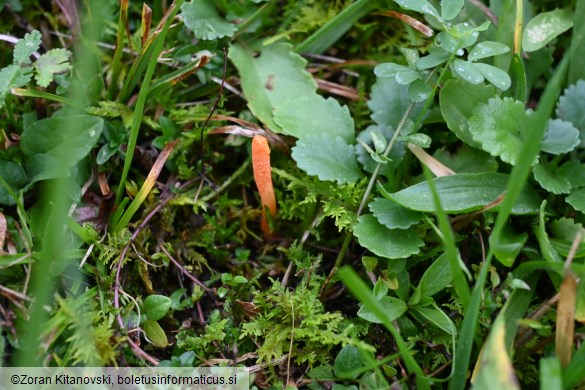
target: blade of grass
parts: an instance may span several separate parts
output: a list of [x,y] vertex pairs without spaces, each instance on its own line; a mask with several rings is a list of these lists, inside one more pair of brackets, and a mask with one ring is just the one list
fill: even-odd
[[[46,329],[48,313],[46,307],[52,298],[55,287],[55,270],[64,268],[65,262],[78,261],[83,255],[82,251],[69,251],[70,240],[66,236],[66,221],[68,209],[71,202],[68,195],[71,178],[67,179],[56,179],[45,183],[45,190],[43,194],[40,220],[46,221],[41,236],[39,260],[32,265],[30,285],[31,289],[30,293],[35,299],[29,314],[28,320],[24,320],[18,323],[19,331],[23,336],[20,340],[21,346],[15,354],[12,363],[16,366],[33,366],[40,365],[43,357],[39,353],[44,350],[41,336]],[[88,28],[84,32],[84,39],[80,40],[74,67],[83,76],[98,74],[95,43],[103,21],[99,18],[94,18],[87,23]],[[103,8],[107,5],[95,2],[89,2],[88,16],[102,14]],[[64,134],[74,134],[78,129],[78,123],[74,120],[65,121],[62,130]],[[82,101],[86,91],[81,85],[72,90],[70,99],[77,101]],[[68,161],[71,156],[64,153],[58,156],[63,162],[59,167],[65,167],[73,165]],[[70,116],[78,112],[74,107],[68,107],[64,117]],[[66,178],[68,172],[64,171],[58,176]],[[80,81],[87,81],[92,77],[83,77]]]
[[148,93],[148,98],[159,95],[171,88],[179,82],[206,65],[210,60],[212,55],[209,51],[198,53],[197,59],[195,59],[188,64],[158,79],[153,81]]
[[530,286],[530,290],[519,289],[515,289],[512,293],[502,309],[500,315],[503,315],[504,321],[506,325],[505,333],[506,337],[506,341],[505,343],[508,353],[512,353],[513,345],[519,325],[518,320],[523,319],[524,314],[528,308],[534,295],[535,288],[540,276],[539,274],[532,274],[525,282]]
[[540,361],[540,389],[545,390],[559,390],[563,389],[563,380],[561,367],[559,359],[556,357],[551,357],[549,358],[542,358]]
[[322,27],[297,46],[295,50],[300,53],[306,52],[311,53],[320,54],[330,47],[344,34],[353,26],[355,22],[373,10],[376,6],[375,1],[371,0],[358,0],[329,21]]
[[[565,55],[558,66],[550,82],[543,93],[540,103],[531,123],[533,127],[530,140],[524,144],[517,164],[512,170],[507,188],[507,193],[500,207],[490,241],[498,243],[503,229],[511,213],[512,208],[522,189],[529,175],[532,162],[538,153],[548,119],[561,90],[561,84],[567,69],[569,55]],[[457,347],[457,353],[454,359],[454,374],[449,383],[449,389],[455,390],[465,388],[475,332],[477,328],[483,290],[493,254],[491,245],[473,290],[469,307],[465,312],[461,334]]]
[[443,209],[441,203],[436,187],[430,172],[427,167],[423,165],[423,171],[433,197],[437,217],[442,235],[441,239],[443,241],[453,277],[453,283],[456,291],[461,301],[464,311],[469,307],[470,293],[468,285],[463,271],[459,262],[459,256],[451,226]]
[[118,23],[116,41],[116,47],[113,58],[112,69],[112,76],[108,90],[108,96],[109,100],[113,100],[115,95],[119,78],[121,67],[121,58],[123,53],[124,39],[126,31],[126,26],[128,19],[128,0],[120,0],[120,13]]
[[25,97],[39,98],[60,103],[76,108],[83,108],[83,105],[78,101],[62,96],[57,95],[50,93],[40,91],[24,89],[20,88],[14,88],[10,91],[15,95]]
[[585,56],[582,55],[585,50],[585,23],[582,22],[585,20],[585,0],[577,0],[574,16],[574,25],[570,48],[570,54],[571,58],[569,67],[568,78],[568,84],[575,84],[579,79],[585,79]]
[[563,374],[563,383],[565,389],[570,389],[574,388],[581,383],[585,381],[585,370],[582,368],[585,367],[585,344],[582,344],[578,351],[574,355],[569,365],[564,369]]
[[[157,62],[157,58],[162,50],[164,41],[171,23],[179,10],[184,0],[177,0],[171,5],[169,14],[160,33],[155,41],[152,45],[152,55],[148,64],[143,80],[142,88],[140,90],[134,111],[127,150],[120,182],[116,192],[115,206],[119,205],[125,186],[126,179],[132,163],[133,156],[136,146],[139,131],[142,119],[150,85]],[[117,223],[116,230],[120,227]]]
[[408,371],[416,376],[416,380],[417,388],[422,389],[430,389],[429,380],[420,367],[409,350],[407,345],[386,315],[384,309],[379,301],[377,301],[370,290],[364,282],[350,266],[343,266],[338,273],[340,278],[354,296],[371,310],[381,321],[394,338],[398,349],[406,366]]
[[165,146],[157,158],[145,181],[134,199],[116,224],[113,232],[118,232],[127,226],[133,216],[142,204],[152,189],[166,161],[178,143],[178,140],[175,140],[165,145]]

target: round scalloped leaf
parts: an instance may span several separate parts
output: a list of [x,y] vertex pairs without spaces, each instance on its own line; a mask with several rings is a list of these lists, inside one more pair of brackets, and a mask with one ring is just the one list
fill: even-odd
[[561,119],[572,123],[574,127],[578,129],[581,133],[581,147],[585,147],[585,80],[579,80],[576,84],[572,85],[565,90],[563,96],[560,97],[556,110],[557,117]]
[[398,204],[386,198],[377,198],[368,205],[370,210],[380,223],[390,229],[406,229],[420,221],[423,217],[422,213],[411,210],[401,206]]
[[558,119],[554,120],[549,120],[542,144],[542,150],[548,153],[555,154],[554,155],[571,152],[580,142],[579,131],[569,122]]
[[574,209],[579,211],[585,214],[585,188],[583,188],[572,191],[569,196],[567,196],[566,200]]
[[541,162],[533,167],[533,174],[535,179],[540,185],[544,189],[550,192],[555,194],[568,193],[571,189],[571,185],[568,179],[557,174],[553,169],[555,168],[548,164]]
[[329,135],[325,134],[319,135],[310,135],[298,140],[296,145],[292,150],[292,157],[297,163],[298,167],[312,176],[317,176],[320,180],[327,181],[335,181],[342,184],[355,182],[360,179],[363,175],[357,164],[354,147],[348,144],[340,137],[333,138]]
[[473,147],[480,148],[480,143],[474,141],[468,127],[468,121],[472,117],[474,109],[480,104],[487,103],[489,99],[495,95],[494,87],[487,85],[471,85],[460,79],[451,79],[446,82],[440,93],[440,104],[441,112],[449,128],[460,140]]
[[[370,99],[367,104],[372,112],[371,117],[378,125],[389,126],[395,129],[398,125],[409,105],[412,103],[408,92],[408,86],[398,84],[393,76],[392,77],[378,78],[376,82],[372,87],[370,95]],[[422,111],[423,103],[418,103],[412,110],[409,116],[414,121]]]
[[557,174],[562,176],[568,179],[573,189],[583,187],[585,186],[585,164],[582,164],[576,161],[568,161],[557,170]]
[[[462,173],[458,174],[440,177],[433,179],[444,211],[451,214],[465,213],[479,210],[497,200],[506,190],[509,176],[501,173]],[[383,196],[400,204],[410,209],[425,212],[435,212],[435,205],[432,193],[427,182],[422,182],[390,195],[382,186],[378,185],[379,190]],[[521,192],[521,193],[512,209],[512,214],[537,214],[542,201],[533,190],[528,189]]]
[[406,258],[420,252],[420,247],[425,244],[418,236],[416,232],[413,228],[405,230],[392,230],[379,223],[377,219],[371,214],[359,216],[358,223],[354,228],[353,234],[357,237],[360,244],[373,253],[378,256],[391,259]]
[[557,9],[552,11],[542,13],[536,16],[528,22],[524,31],[522,38],[522,47],[524,51],[529,52],[539,50],[556,37],[569,29],[573,26],[573,13],[568,9]]
[[254,56],[252,51],[237,45],[232,45],[229,50],[228,56],[239,71],[243,91],[250,109],[255,116],[275,132],[279,132],[280,128],[273,119],[273,109],[287,100],[314,94],[317,88],[316,83],[311,75],[304,69],[306,62],[301,56],[293,51],[292,45],[285,43],[275,43],[262,48],[259,56]]
[[193,0],[185,3],[181,6],[181,15],[187,28],[193,32],[196,38],[209,41],[225,37],[231,37],[237,31],[237,27],[233,24],[220,17],[211,0]]
[[523,145],[526,131],[525,127],[530,120],[524,108],[524,104],[511,98],[503,98],[496,97],[488,100],[487,104],[480,104],[473,112],[473,116],[469,119],[468,128],[473,140],[481,144],[481,148],[494,156],[498,156],[505,162],[515,165]]
[[354,128],[354,123],[347,106],[341,106],[335,99],[331,98],[326,99],[319,95],[315,94],[309,95],[287,100],[283,103],[277,106],[274,111],[274,120],[282,129],[283,133],[298,138],[302,138],[308,135],[321,134],[327,134],[332,137],[339,136],[349,143],[353,143],[355,139]]

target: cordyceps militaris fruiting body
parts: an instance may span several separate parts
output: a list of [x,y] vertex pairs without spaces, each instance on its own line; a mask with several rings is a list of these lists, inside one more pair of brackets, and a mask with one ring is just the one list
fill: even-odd
[[252,162],[255,182],[259,192],[262,206],[262,211],[261,228],[266,239],[271,236],[271,232],[266,215],[266,208],[272,216],[275,216],[277,211],[275,195],[271,176],[270,151],[267,139],[260,135],[255,135],[252,141]]

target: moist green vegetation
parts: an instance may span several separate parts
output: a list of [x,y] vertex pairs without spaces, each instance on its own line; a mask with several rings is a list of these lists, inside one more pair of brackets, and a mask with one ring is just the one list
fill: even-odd
[[[450,0],[265,1],[261,0],[155,2],[149,5],[129,1],[44,2],[1,0],[0,109],[0,365],[101,366],[173,366],[236,365],[249,368],[254,388],[370,389],[443,387],[453,389],[571,388],[584,385],[585,261],[585,0],[570,1],[559,10],[547,1],[476,1]],[[270,235],[259,228],[262,208],[254,179],[250,140],[258,134],[268,138],[278,214],[267,213]]]

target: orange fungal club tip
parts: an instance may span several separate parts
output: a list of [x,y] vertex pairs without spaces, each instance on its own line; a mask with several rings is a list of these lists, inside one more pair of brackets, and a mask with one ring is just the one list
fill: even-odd
[[252,141],[252,163],[254,175],[254,179],[259,193],[262,205],[262,214],[261,227],[265,237],[270,237],[271,233],[265,213],[267,207],[272,216],[276,215],[277,210],[273,184],[272,185],[270,158],[270,151],[267,139],[262,135],[255,135]]

